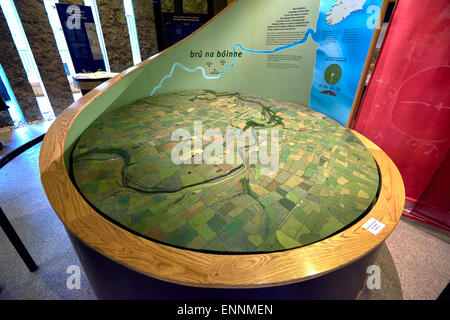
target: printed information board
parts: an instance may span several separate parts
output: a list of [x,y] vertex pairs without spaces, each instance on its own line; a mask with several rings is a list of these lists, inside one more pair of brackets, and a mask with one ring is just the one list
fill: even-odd
[[195,31],[205,23],[209,20],[209,16],[205,14],[179,14],[163,12],[163,17],[164,39],[165,47],[168,47],[174,44],[188,36]]
[[252,94],[282,99],[303,104],[323,113],[345,125],[349,116],[379,16],[382,0],[283,0],[281,6],[279,1],[247,0],[239,0],[198,33],[161,58],[158,64],[158,70],[153,71],[151,82],[158,81],[153,87],[151,95],[183,89],[227,89]]
[[87,6],[72,5],[55,3],[56,7],[61,24],[69,50],[76,73],[103,71],[106,71],[101,51],[91,8]]

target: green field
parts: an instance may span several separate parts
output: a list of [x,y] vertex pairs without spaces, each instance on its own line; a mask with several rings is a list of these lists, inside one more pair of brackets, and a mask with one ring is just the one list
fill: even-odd
[[[309,244],[325,238],[355,221],[375,200],[379,183],[378,169],[372,155],[353,134],[331,119],[306,107],[292,103],[228,92],[196,90],[156,96],[140,100],[101,116],[82,135],[73,152],[72,167],[74,181],[83,195],[93,206],[119,224],[144,236],[176,247],[221,252],[263,252],[284,250]],[[263,129],[280,131],[278,172],[268,174],[261,163],[190,163],[175,165],[171,157],[172,151],[177,144],[171,137],[175,129],[187,129],[193,136],[191,142],[200,141],[202,148],[194,148],[184,160],[189,161],[200,155],[210,142],[204,136],[205,130],[214,128],[224,135],[227,128],[248,129],[253,132]],[[194,137],[194,121],[202,121],[203,131]],[[224,154],[238,153],[237,148],[229,148],[224,144]],[[251,149],[248,141],[243,151],[247,157]]]

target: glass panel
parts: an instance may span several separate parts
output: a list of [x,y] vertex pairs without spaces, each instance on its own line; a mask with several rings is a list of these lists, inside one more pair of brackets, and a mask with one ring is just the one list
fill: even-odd
[[97,4],[96,5],[96,0],[85,0],[84,2],[86,6],[90,6],[92,10],[93,15],[99,39],[100,47],[102,52],[105,65],[106,72],[111,72],[105,44],[101,27]]
[[57,47],[66,71],[67,78],[71,88],[71,91],[75,101],[81,97],[81,93],[79,89],[75,88],[72,76],[75,75],[75,71],[69,51],[67,45],[62,28],[56,9],[55,3],[59,3],[59,0],[43,0],[44,4],[54,36],[56,41]]
[[134,11],[133,7],[132,0],[124,0],[123,3],[124,3],[125,13],[128,28],[131,46],[133,59],[133,62],[135,65],[141,62],[141,58],[139,45],[138,40],[135,20]]
[[0,63],[0,79],[4,86],[6,90],[6,92],[9,97],[2,95],[5,100],[6,105],[9,107],[8,111],[15,126],[17,127],[25,125],[26,123],[21,110],[17,101],[15,97],[14,93],[12,89],[1,65]]

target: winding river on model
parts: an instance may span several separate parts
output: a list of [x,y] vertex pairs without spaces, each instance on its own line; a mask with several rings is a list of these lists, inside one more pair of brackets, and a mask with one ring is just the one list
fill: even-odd
[[[309,108],[293,103],[229,92],[196,90],[152,96],[132,103],[101,116],[84,132],[74,148],[71,165],[74,183],[85,198],[100,214],[125,228],[147,238],[173,246],[202,251],[245,253],[279,251],[302,246],[324,239],[353,223],[375,202],[380,181],[377,166],[371,154],[355,136],[335,121]],[[279,133],[279,155],[276,172],[267,172],[267,164],[245,162],[208,164],[204,161],[195,165],[193,160],[212,142],[203,135],[209,129],[217,129],[224,136],[227,129],[251,130],[252,134],[266,129],[268,133],[267,149],[270,157],[271,142],[270,131],[276,129]],[[177,129],[185,129],[191,133],[193,147],[183,161],[188,163],[175,164],[171,156],[174,148],[179,147],[179,141],[172,141],[172,134]],[[248,158],[250,150],[262,151],[259,144],[255,149],[249,142],[242,150],[233,145],[229,148],[223,143],[224,154],[233,153]],[[202,132],[194,132],[194,124],[201,120]]]

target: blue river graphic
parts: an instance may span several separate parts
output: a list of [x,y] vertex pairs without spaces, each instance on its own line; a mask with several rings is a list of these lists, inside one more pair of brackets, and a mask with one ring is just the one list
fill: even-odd
[[[349,116],[364,65],[375,27],[374,22],[370,29],[368,20],[378,16],[382,0],[366,0],[362,10],[355,11],[335,25],[328,25],[326,18],[336,0],[322,0],[320,4],[320,11],[315,32],[311,27],[305,33],[301,40],[270,50],[254,50],[245,48],[239,43],[233,44],[233,53],[238,48],[245,52],[255,54],[271,54],[300,45],[307,41],[309,36],[319,44],[316,55],[313,83],[311,87],[309,106],[314,109],[334,119],[343,125],[345,125]],[[232,63],[216,75],[208,75],[206,70],[202,67],[189,68],[178,62],[173,64],[169,74],[165,75],[153,89],[149,96],[153,96],[166,80],[172,77],[174,72],[177,67],[189,72],[201,71],[203,78],[210,80],[219,79],[226,72],[235,66],[238,58],[236,56]],[[328,68],[334,65],[334,70],[340,70],[339,79],[333,81],[334,72],[327,82],[325,75]]]
[[[203,67],[199,66],[194,68],[188,68],[182,64],[177,62],[174,63],[169,74],[163,77],[157,86],[156,85],[149,96],[153,96],[157,90],[161,88],[164,82],[168,79],[172,77],[176,67],[178,67],[188,72],[195,72],[200,70],[204,78],[209,80],[218,79],[227,71],[235,66],[238,57],[236,57],[230,65],[225,67],[224,70],[213,76],[207,75],[206,71]],[[257,50],[247,49],[238,43],[233,45],[233,52],[236,53],[236,47],[239,47],[242,51],[255,54],[271,54],[302,44],[307,41],[309,35],[311,34],[313,41],[315,33],[313,29],[309,28],[301,40],[294,42],[290,44],[278,47],[272,50]]]

